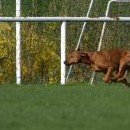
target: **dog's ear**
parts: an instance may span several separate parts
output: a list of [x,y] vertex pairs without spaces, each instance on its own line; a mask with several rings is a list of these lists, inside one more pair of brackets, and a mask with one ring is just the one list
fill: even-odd
[[82,58],[85,58],[87,60],[91,59],[90,58],[89,54],[84,52],[81,52],[80,54]]
[[80,52],[80,54],[82,57],[86,57],[88,55],[86,53],[82,52]]
[[127,51],[125,51],[122,53],[122,57],[124,57],[127,53]]

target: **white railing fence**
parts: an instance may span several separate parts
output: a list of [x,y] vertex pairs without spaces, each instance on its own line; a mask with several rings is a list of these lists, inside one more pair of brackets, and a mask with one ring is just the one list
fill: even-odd
[[[27,18],[20,17],[21,7],[21,0],[16,0],[16,16],[15,18],[9,17],[1,17],[0,20],[2,22],[6,21],[7,22],[16,22],[16,82],[17,84],[21,84],[21,69],[20,62],[21,56],[20,49],[21,51],[20,42],[21,37],[20,28],[20,22],[29,22],[36,21],[34,22],[38,21],[47,22],[62,22],[61,27],[61,84],[65,84],[66,79],[65,75],[66,76],[65,70],[65,66],[63,62],[65,59],[65,54],[66,36],[66,22],[71,21],[76,22],[80,21],[85,22],[104,22],[103,28],[104,30],[106,22],[119,21],[121,22],[130,21],[130,17],[125,17],[111,18],[107,17],[109,8],[111,2],[130,2],[130,0],[110,0],[108,3],[108,9],[107,9],[105,17],[94,18],[90,18],[88,17],[89,13],[88,11],[87,17],[25,17]],[[101,47],[101,43],[100,41],[99,43],[98,49],[99,51]],[[90,6],[91,7],[92,5],[93,1],[91,1]],[[90,10],[91,9],[90,7],[89,12]],[[104,31],[103,29],[102,33]],[[99,40],[101,41],[103,39]],[[103,35],[102,36],[103,38]],[[91,82],[92,84],[92,81]]]

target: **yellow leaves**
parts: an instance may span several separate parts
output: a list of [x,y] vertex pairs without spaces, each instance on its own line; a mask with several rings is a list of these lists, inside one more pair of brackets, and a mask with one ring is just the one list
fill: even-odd
[[0,23],[0,46],[5,43],[9,42],[10,44],[10,40],[9,37],[10,33],[9,33],[12,29],[10,25],[7,23]]
[[[48,68],[44,68],[48,70],[47,72],[49,76],[48,81],[50,83],[58,82],[60,73],[60,68],[59,70],[60,66],[60,61],[59,63],[60,59],[60,58],[56,51],[54,47],[54,43],[50,45],[45,47],[42,52],[40,57],[43,59],[44,65],[45,66]],[[55,71],[57,72],[55,76]]]
[[13,76],[14,78],[15,70],[14,64],[15,60],[15,54],[14,56],[15,50],[14,52],[15,48],[15,43],[14,45],[15,41],[14,43],[15,36],[14,38],[15,31],[12,30],[13,26],[10,26],[13,24],[9,24],[4,22],[5,23],[0,23],[0,81],[1,83],[9,81],[13,80],[12,79]]
[[8,54],[7,49],[0,46],[0,58],[7,57]]
[[3,57],[7,56],[7,50],[6,45],[9,41],[10,44],[10,40],[8,36],[7,35],[8,31],[11,31],[11,26],[10,28],[9,24],[5,23],[0,23],[0,58]]
[[11,29],[12,31],[11,26],[8,25],[10,24],[3,22],[5,23],[0,23],[0,31],[5,31],[3,32],[7,31],[11,31]]
[[54,30],[57,28],[57,23],[56,22],[52,24],[50,24],[49,29]]
[[[22,37],[21,42],[22,40],[21,48],[22,46],[21,53],[21,57],[22,65],[21,63],[22,78],[22,82],[31,83],[43,82],[48,83],[54,83],[59,82],[60,74],[60,57],[58,53],[58,50],[59,44],[56,44],[54,40],[56,35],[52,36],[57,28],[57,23],[52,25],[53,24],[49,24],[49,26],[46,26],[44,30],[42,29],[41,28],[39,32],[39,26],[35,23],[33,24],[22,24],[22,29],[21,27]],[[5,23],[0,23],[0,59],[7,59],[3,61],[5,62],[0,62],[0,82],[13,81],[15,81],[15,75],[16,71],[15,62],[16,62],[15,57],[15,47],[16,43],[15,38],[15,29],[11,24]],[[51,33],[50,29],[51,30],[53,31]]]

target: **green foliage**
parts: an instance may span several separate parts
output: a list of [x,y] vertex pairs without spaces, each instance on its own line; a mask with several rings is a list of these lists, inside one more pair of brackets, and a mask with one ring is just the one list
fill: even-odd
[[15,66],[14,68],[15,64],[15,39],[13,39],[15,35],[14,34],[14,28],[10,25],[7,23],[1,23],[0,26],[0,81],[1,83],[6,82],[9,80],[11,83],[14,79],[15,73]]
[[[23,28],[22,31],[24,36],[23,40],[22,49],[22,62],[23,60],[22,66],[23,72],[22,70],[23,78],[24,82],[43,82],[48,83],[59,82],[60,72],[59,66],[60,68],[59,60],[60,62],[60,57],[57,53],[58,50],[57,49],[59,45],[57,45],[51,40],[52,36],[52,34],[46,34],[42,28],[39,32],[38,34],[38,28],[42,27],[40,26],[42,25],[35,24],[29,25],[31,24],[23,24]],[[51,30],[54,31],[56,26],[55,27],[55,24],[47,27],[46,26],[44,27],[49,29],[47,30]],[[51,31],[48,31],[47,33],[51,33]],[[50,39],[49,37],[50,35]],[[27,32],[29,33],[26,33]]]

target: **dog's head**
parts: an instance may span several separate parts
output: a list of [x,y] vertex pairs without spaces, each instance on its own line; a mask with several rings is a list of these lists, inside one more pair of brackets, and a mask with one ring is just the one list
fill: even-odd
[[83,52],[78,51],[74,51],[70,53],[64,62],[66,66],[67,65],[68,66],[79,63],[86,63],[89,59],[89,58],[88,54]]

